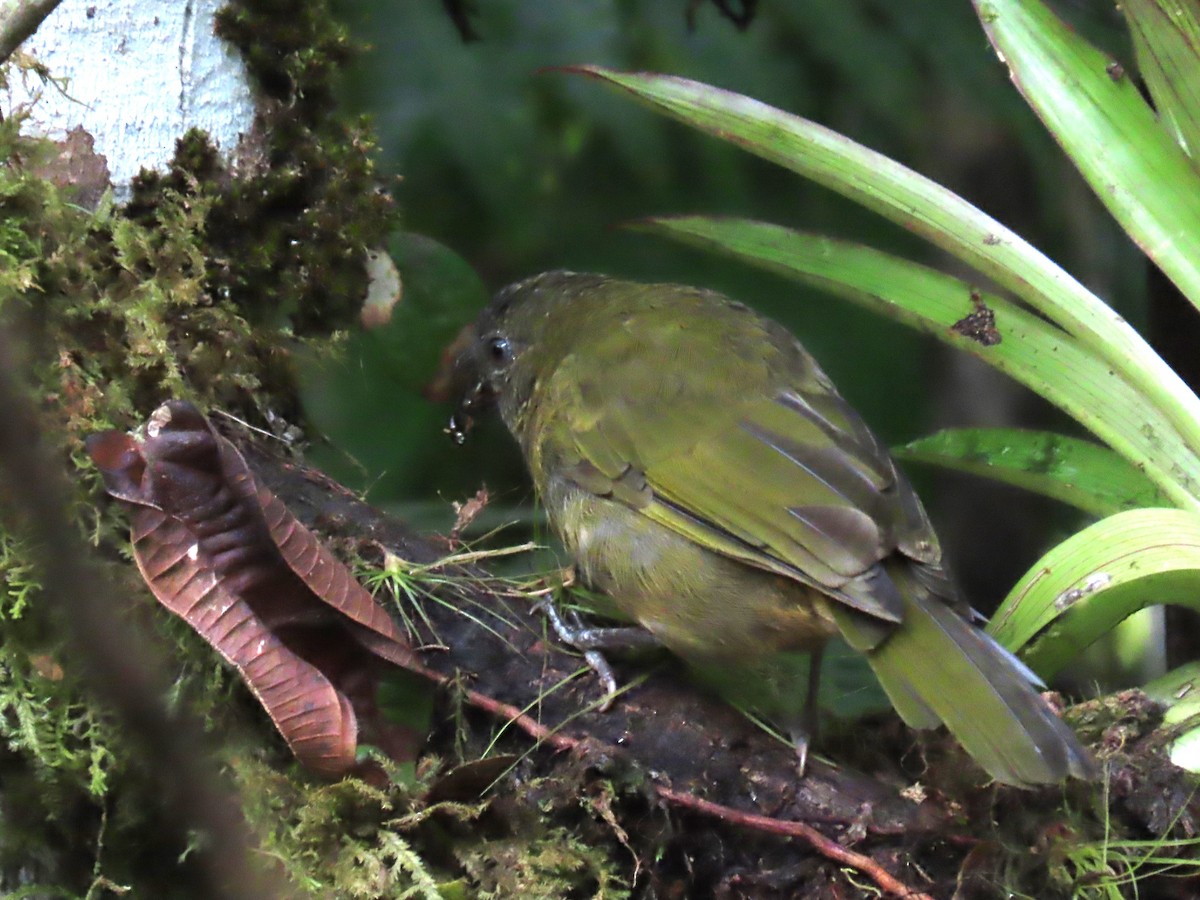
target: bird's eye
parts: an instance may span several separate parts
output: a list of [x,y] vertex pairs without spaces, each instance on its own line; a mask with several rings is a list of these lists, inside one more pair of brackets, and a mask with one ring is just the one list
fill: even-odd
[[512,360],[512,348],[508,339],[501,336],[494,336],[488,342],[488,353],[493,363],[498,364],[506,364]]

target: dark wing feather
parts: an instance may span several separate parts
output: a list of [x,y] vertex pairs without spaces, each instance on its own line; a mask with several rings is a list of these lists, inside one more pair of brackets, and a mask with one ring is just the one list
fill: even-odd
[[[734,317],[733,327],[693,329],[674,309],[643,309],[624,314],[617,328],[590,338],[585,353],[569,354],[543,383],[537,408],[568,417],[554,444],[570,448],[558,469],[588,491],[619,500],[711,549],[810,584],[846,604],[881,619],[899,622],[903,606],[889,579],[877,577],[877,564],[897,550],[937,558],[936,542],[919,505],[882,446],[790,335],[743,308],[724,304],[714,313]],[[695,378],[697,365],[708,366],[704,379]]]

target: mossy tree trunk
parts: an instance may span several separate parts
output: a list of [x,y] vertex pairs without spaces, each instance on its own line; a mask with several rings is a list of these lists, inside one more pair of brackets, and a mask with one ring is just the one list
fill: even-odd
[[[291,356],[300,343],[318,344],[353,318],[368,289],[367,254],[381,244],[394,219],[391,200],[375,181],[366,126],[338,113],[331,82],[351,51],[347,37],[324,4],[89,2],[59,4],[10,3],[0,10],[0,46],[17,46],[0,67],[0,401],[5,414],[0,471],[0,751],[0,890],[27,896],[107,896],[132,890],[136,896],[258,897],[290,893],[289,881],[247,854],[273,828],[232,800],[258,755],[286,760],[244,690],[196,636],[157,609],[127,557],[127,526],[116,506],[104,502],[82,441],[101,428],[134,429],[165,399],[179,396],[269,429],[298,420]],[[278,807],[273,790],[259,786],[264,811]]]

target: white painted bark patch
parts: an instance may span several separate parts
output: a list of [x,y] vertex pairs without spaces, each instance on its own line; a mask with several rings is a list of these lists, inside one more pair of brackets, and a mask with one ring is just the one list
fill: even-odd
[[71,128],[82,127],[95,138],[95,151],[106,156],[118,202],[128,198],[130,180],[143,168],[163,170],[173,155],[177,139],[192,126],[206,131],[227,160],[237,147],[240,136],[249,132],[253,121],[254,105],[246,70],[239,56],[213,34],[213,17],[223,0],[64,0],[20,49],[47,66],[52,76],[69,80],[65,93],[14,67],[8,69],[9,91],[0,93],[0,109],[8,117],[19,104],[33,107],[26,129],[61,141]]

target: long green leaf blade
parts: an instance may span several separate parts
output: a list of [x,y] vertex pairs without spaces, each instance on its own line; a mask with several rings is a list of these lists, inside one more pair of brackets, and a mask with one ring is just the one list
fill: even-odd
[[[985,294],[944,273],[859,245],[799,233],[780,226],[740,219],[689,216],[643,220],[636,227],[668,235],[692,245],[729,254],[745,261],[833,293],[926,332],[995,366],[1059,406],[1134,465],[1144,465],[1146,474],[1176,505],[1196,506],[1195,496],[1179,482],[1194,475],[1181,476],[1175,467],[1178,460],[1195,462],[1195,458],[1161,414],[1106,364],[1083,350],[1070,335],[999,296]],[[989,344],[960,323],[983,308],[992,311],[998,343]]]
[[[1163,721],[1163,726],[1172,726],[1200,715],[1200,661],[1193,661],[1182,665],[1143,685],[1142,690],[1152,699],[1164,704],[1167,708]],[[1182,732],[1172,743],[1169,756],[1174,764],[1193,772],[1200,772],[1200,727],[1195,727]]]
[[1141,509],[1119,513],[1097,522],[1053,548],[1016,584],[987,628],[993,637],[1011,649],[1025,648],[1022,658],[1043,677],[1049,677],[1100,636],[1137,610],[1149,605],[1176,603],[1200,610],[1200,516],[1193,512],[1174,509]]
[[951,192],[894,161],[824,127],[740,95],[678,77],[641,73],[622,73],[595,65],[573,69],[623,89],[654,109],[790,169],[836,191],[933,242],[1009,290],[1083,342],[1089,350],[1102,357],[1163,414],[1191,451],[1179,463],[1179,485],[1195,497],[1200,495],[1200,400],[1119,315],[1018,235]]
[[1157,107],[1160,120],[1194,164],[1200,154],[1200,5],[1194,0],[1124,0],[1119,6],[1129,26],[1139,67]]
[[1168,506],[1168,501],[1145,475],[1109,449],[1090,442],[1055,433],[1006,428],[963,428],[944,430],[893,449],[893,454],[902,461],[927,463],[993,479],[1053,498],[1097,517],[1107,516],[1126,509]]
[[1200,307],[1200,177],[1182,150],[1160,125],[1130,78],[1112,76],[1108,68],[1111,60],[1066,26],[1040,0],[975,0],[978,14],[995,49],[1009,69],[1011,79],[1117,221],[1194,304]]

